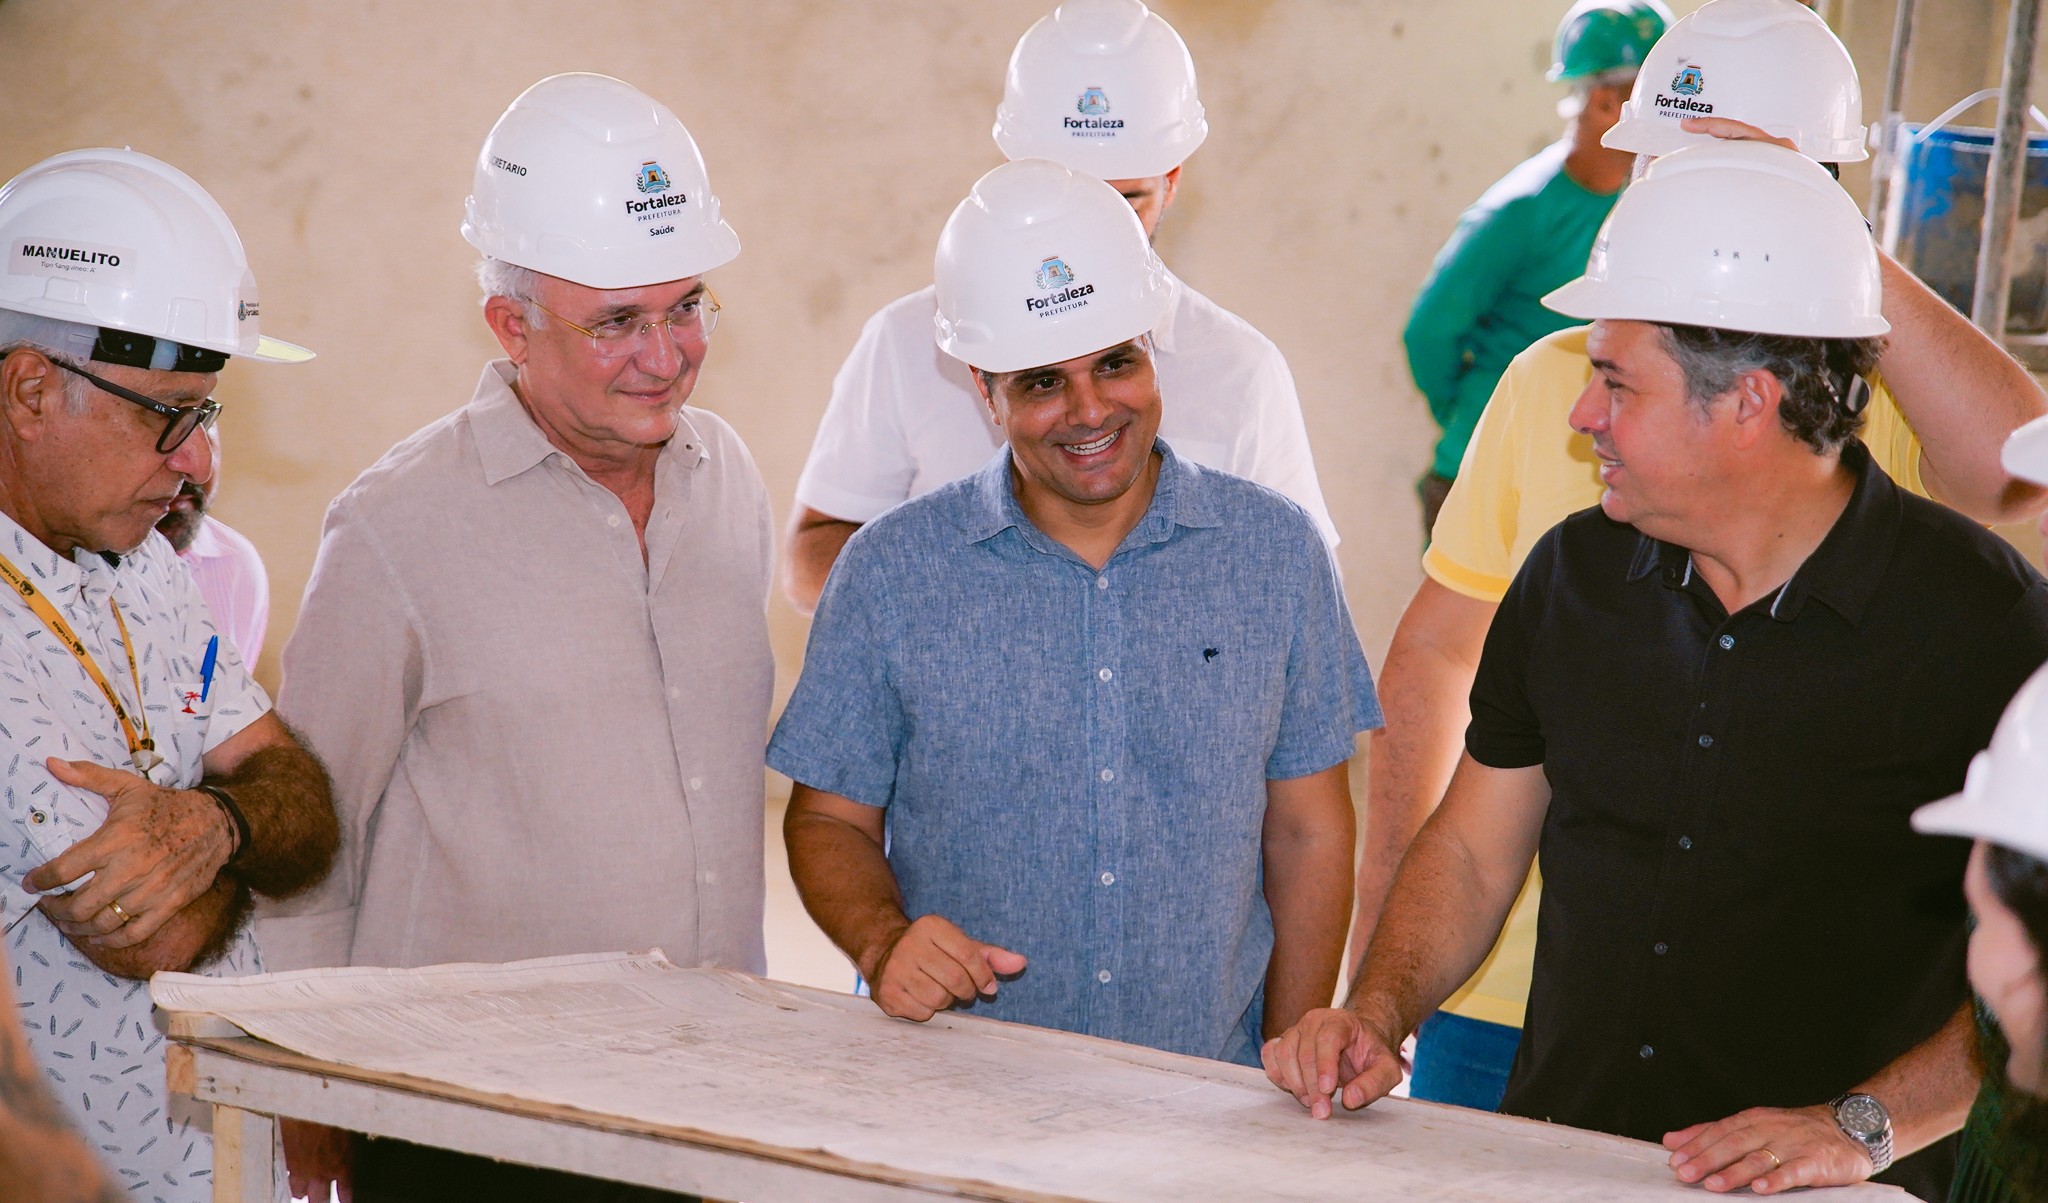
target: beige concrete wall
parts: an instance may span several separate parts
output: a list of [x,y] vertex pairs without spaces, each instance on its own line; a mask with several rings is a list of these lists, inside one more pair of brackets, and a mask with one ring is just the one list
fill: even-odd
[[[73,146],[125,143],[180,164],[215,192],[239,223],[264,291],[266,324],[323,352],[304,368],[232,364],[221,382],[229,473],[219,512],[255,539],[271,566],[276,605],[265,679],[291,626],[327,500],[399,437],[465,401],[493,344],[481,320],[458,223],[477,144],[505,103],[541,75],[578,68],[617,74],[667,101],[697,134],[745,253],[714,278],[727,307],[696,400],[728,416],[755,451],[782,518],[836,365],[873,308],[928,281],[931,245],[947,211],[997,156],[987,133],[1009,47],[1049,0],[881,0],[866,5],[764,0],[613,6],[526,2],[360,0],[352,5],[218,0],[6,0],[1,5],[0,176]],[[1556,88],[1540,79],[1559,4],[1506,0],[1159,0],[1194,50],[1213,130],[1160,237],[1163,254],[1186,278],[1269,333],[1292,360],[1342,546],[1343,567],[1361,633],[1376,662],[1417,579],[1418,519],[1410,487],[1435,433],[1406,376],[1397,337],[1409,298],[1462,205],[1557,132]],[[1994,0],[1940,0],[1926,25],[1914,106],[1922,118],[1991,73],[2003,22]],[[1841,15],[1877,106],[1892,0],[1846,0]],[[806,626],[777,599],[773,620],[784,689],[795,679]]]

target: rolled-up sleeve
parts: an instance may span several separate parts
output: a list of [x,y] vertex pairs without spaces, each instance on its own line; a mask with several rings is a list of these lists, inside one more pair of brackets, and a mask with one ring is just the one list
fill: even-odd
[[288,901],[264,901],[257,914],[256,933],[267,967],[278,970],[349,964],[371,827],[418,709],[423,662],[418,624],[369,523],[353,513],[346,494],[330,508],[300,615],[284,654],[278,712],[328,770],[343,838],[333,872],[314,890]]

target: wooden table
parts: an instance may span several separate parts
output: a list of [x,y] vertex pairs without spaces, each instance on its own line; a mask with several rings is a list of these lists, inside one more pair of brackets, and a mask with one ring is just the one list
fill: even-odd
[[273,1203],[277,1119],[296,1119],[519,1163],[722,1199],[774,1200],[778,1203],[886,1203],[905,1200],[986,1200],[995,1203],[1072,1203],[1061,1197],[952,1180],[922,1179],[871,1165],[855,1165],[819,1151],[744,1145],[695,1132],[634,1123],[500,1095],[489,1095],[418,1079],[369,1072],[316,1060],[246,1036],[215,1019],[172,1016],[167,1075],[170,1090],[213,1106],[215,1203]]

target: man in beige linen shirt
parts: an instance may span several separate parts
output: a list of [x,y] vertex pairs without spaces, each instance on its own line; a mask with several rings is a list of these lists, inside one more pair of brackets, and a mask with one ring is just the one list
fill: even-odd
[[[774,672],[764,619],[773,544],[765,487],[742,442],[722,419],[687,405],[718,311],[702,275],[738,254],[688,132],[668,109],[616,79],[579,73],[542,80],[514,102],[483,145],[463,233],[483,254],[484,316],[508,356],[487,365],[470,404],[403,441],[332,503],[298,626],[285,652],[281,707],[333,771],[344,836],[340,863],[325,889],[267,914],[258,935],[270,967],[494,962],[569,952],[659,947],[679,963],[761,971],[763,747]],[[621,1198],[609,1188],[380,1140],[356,1148],[355,1198]],[[301,1129],[286,1134],[296,1189],[349,1178],[345,1142]]]

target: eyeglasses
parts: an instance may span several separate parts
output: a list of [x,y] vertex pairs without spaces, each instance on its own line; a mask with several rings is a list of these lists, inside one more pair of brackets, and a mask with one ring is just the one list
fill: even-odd
[[687,297],[662,318],[642,321],[636,314],[623,314],[604,320],[591,329],[577,324],[539,301],[528,298],[529,302],[570,328],[587,337],[596,357],[608,360],[631,356],[646,349],[650,333],[657,327],[664,327],[671,342],[679,345],[703,341],[715,327],[721,307],[714,294],[707,287],[702,293]]
[[174,406],[113,383],[85,370],[53,357],[50,362],[83,378],[102,390],[169,419],[157,440],[156,449],[159,454],[170,455],[196,431],[213,426],[221,410],[220,404],[211,397],[194,406]]

